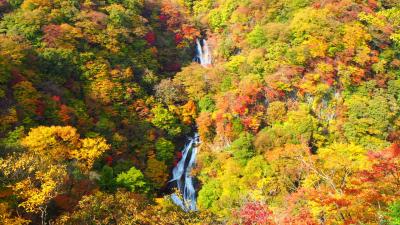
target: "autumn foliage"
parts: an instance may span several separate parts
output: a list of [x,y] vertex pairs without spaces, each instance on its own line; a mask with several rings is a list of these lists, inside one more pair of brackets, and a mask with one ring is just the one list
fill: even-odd
[[[400,224],[400,3],[396,0],[178,0],[153,1],[147,0],[68,1],[53,0],[0,0],[0,224],[270,224],[304,225],[331,224]],[[184,156],[181,151],[187,139],[196,132],[200,138],[195,166],[191,173],[196,191],[198,211],[184,212],[169,199],[175,183],[171,181],[171,171]],[[212,65],[203,66],[198,61],[200,52],[204,55],[208,50]]]

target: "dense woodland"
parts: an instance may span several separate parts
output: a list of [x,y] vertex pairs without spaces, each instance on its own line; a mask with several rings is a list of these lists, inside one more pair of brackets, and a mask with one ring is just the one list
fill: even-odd
[[[400,0],[0,0],[0,224],[106,224],[213,224],[274,225],[361,224],[400,225]],[[172,168],[178,161],[186,138],[195,132],[199,133],[201,142],[195,170],[198,211],[185,212],[171,202],[169,196],[174,190],[169,183]],[[212,51],[213,64],[204,68],[194,61],[196,39],[207,39]]]

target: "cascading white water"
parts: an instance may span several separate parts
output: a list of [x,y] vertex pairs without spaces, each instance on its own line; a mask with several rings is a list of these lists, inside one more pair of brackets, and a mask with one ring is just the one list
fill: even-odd
[[200,42],[199,39],[196,39],[196,53],[195,60],[197,60],[202,66],[204,63],[203,50]]
[[197,150],[197,146],[199,142],[199,138],[197,132],[193,138],[189,138],[189,142],[184,148],[182,152],[182,157],[178,163],[174,168],[172,173],[173,177],[170,182],[176,181],[177,188],[182,195],[183,199],[182,199],[175,193],[171,195],[171,199],[176,205],[180,206],[183,210],[188,211],[192,211],[196,210],[196,196],[195,189],[193,183],[193,179],[191,175],[191,171],[195,164],[198,148]]
[[[195,60],[199,62],[203,67],[207,67],[211,65],[212,63],[212,58],[209,45],[208,44],[206,40],[204,39],[200,42],[197,38],[196,41],[196,55]],[[201,43],[202,41],[202,45]]]
[[[189,142],[182,151],[182,157],[178,163],[173,169],[172,174],[173,178],[169,182],[176,182],[177,189],[182,194],[182,199],[175,193],[171,195],[171,199],[175,204],[179,206],[185,211],[192,211],[197,210],[196,205],[196,193],[193,182],[193,177],[191,176],[191,172],[194,166],[196,161],[197,151],[198,151],[197,146],[199,142],[199,137],[197,133],[193,137],[189,138]],[[209,67],[212,63],[212,58],[209,46],[205,39],[202,40],[202,44],[197,38],[196,41],[196,56],[194,60],[200,63],[204,67]]]
[[211,65],[212,61],[212,58],[211,53],[209,47],[209,46],[206,39],[204,39],[203,42],[203,49],[204,53],[203,51],[204,59],[204,66],[206,66]]

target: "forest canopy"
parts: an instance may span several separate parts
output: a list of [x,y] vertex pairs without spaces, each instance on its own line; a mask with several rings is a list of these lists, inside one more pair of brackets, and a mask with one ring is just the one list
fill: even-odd
[[[0,0],[0,224],[260,224],[305,224],[400,224],[400,2],[396,0],[94,0]],[[173,169],[183,157],[181,151],[196,132],[200,139],[195,166],[189,175],[193,177],[197,199],[195,211],[184,211],[170,199],[172,193],[182,195],[173,186]]]

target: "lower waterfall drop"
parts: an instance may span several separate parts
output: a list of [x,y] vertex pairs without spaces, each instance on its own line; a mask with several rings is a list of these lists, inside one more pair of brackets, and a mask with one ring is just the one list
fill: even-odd
[[178,190],[182,195],[182,199],[175,193],[171,195],[171,199],[175,204],[179,206],[185,211],[193,211],[197,210],[196,203],[196,191],[194,187],[193,181],[193,177],[191,176],[191,172],[195,164],[198,150],[197,146],[199,143],[199,137],[197,133],[194,136],[189,138],[189,142],[182,151],[182,157],[178,163],[173,169],[172,173],[173,177],[169,182],[176,182],[176,186]]

